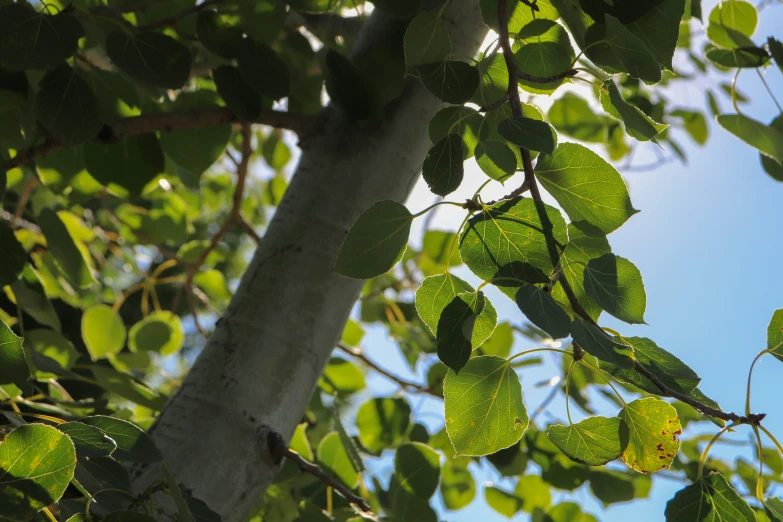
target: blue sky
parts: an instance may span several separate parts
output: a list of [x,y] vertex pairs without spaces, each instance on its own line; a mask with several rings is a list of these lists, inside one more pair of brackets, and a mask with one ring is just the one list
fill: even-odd
[[[774,309],[783,308],[783,233],[783,183],[775,182],[761,170],[758,153],[711,122],[709,143],[700,148],[683,135],[679,141],[687,145],[688,165],[669,163],[654,171],[624,173],[634,206],[642,211],[609,237],[614,252],[635,262],[643,275],[647,296],[647,325],[630,326],[605,316],[601,323],[629,335],[647,336],[688,363],[702,378],[701,389],[728,410],[741,411],[744,407],[747,372],[755,355],[766,347],[766,329]],[[631,515],[636,522],[662,521],[666,501],[684,484],[656,479],[649,499],[603,510],[582,487],[573,494],[555,495],[556,500],[574,499],[604,522],[627,521]],[[759,363],[754,374],[753,411],[769,413],[764,425],[783,437],[783,414],[776,380],[783,369],[780,362],[768,356]],[[742,111],[765,122],[777,115],[777,110],[754,71],[741,74],[738,87],[753,100]],[[411,377],[396,348],[380,331],[370,331],[362,344],[370,357],[401,375]],[[533,410],[550,389],[534,389],[532,384],[559,374],[556,367],[546,356],[547,364],[520,372],[528,410]],[[442,520],[454,522],[505,520],[485,504],[481,486],[472,505],[458,512],[446,512],[435,499]],[[772,34],[782,38],[783,6],[773,5],[763,11],[755,40],[760,43]],[[434,431],[442,426],[442,402],[414,397],[411,401],[421,420]],[[695,86],[667,94],[681,105],[705,108],[704,88],[709,82],[703,81]],[[466,183],[447,199],[458,201],[470,196],[484,178],[473,162],[466,163]],[[488,293],[502,320],[520,323],[524,318],[512,302],[495,291]],[[457,207],[441,206],[432,228],[455,230],[463,215]],[[419,182],[407,205],[413,211],[421,210],[434,200],[424,184]],[[779,100],[783,100],[783,75],[771,66],[765,76]],[[373,374],[368,379],[373,392],[393,394],[396,388]],[[489,465],[472,469],[478,484],[499,479]],[[636,163],[644,165],[655,158],[649,144],[638,152]],[[495,184],[484,192],[489,200],[510,190]],[[555,400],[551,409],[555,416],[564,416],[564,399]],[[476,284],[476,279],[463,267],[454,272]],[[733,460],[735,453],[719,448],[713,454]],[[372,469],[390,471],[390,463],[380,460]],[[720,98],[723,112],[734,112],[726,97]],[[745,440],[751,433],[743,428],[731,437]],[[528,345],[520,337],[514,349],[519,351]],[[617,411],[604,402],[605,414],[614,415]],[[514,481],[504,480],[500,485],[512,490]],[[705,16],[716,2],[705,2]],[[699,430],[713,433],[711,425],[704,424]],[[527,514],[518,514],[513,521],[527,520]],[[506,184],[515,188],[517,180]]]

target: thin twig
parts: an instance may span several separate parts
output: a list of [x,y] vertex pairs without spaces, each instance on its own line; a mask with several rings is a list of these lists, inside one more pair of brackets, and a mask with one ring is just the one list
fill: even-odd
[[15,229],[24,212],[25,208],[34,188],[38,185],[38,181],[35,176],[31,176],[26,182],[22,193],[16,207],[11,224],[11,227]]
[[[199,110],[151,113],[120,119],[104,126],[100,133],[92,140],[102,143],[110,143],[118,141],[126,137],[155,132],[169,132],[175,130],[209,127],[239,122],[238,117],[229,109],[221,107],[198,109]],[[315,120],[316,116],[272,110],[264,110],[252,123],[267,125],[272,127],[289,129],[302,136]],[[13,158],[4,162],[3,167],[6,171],[24,164],[34,159],[67,147],[61,141],[53,137],[48,137],[43,144],[21,151]]]
[[199,4],[194,5],[175,14],[169,17],[144,25],[138,27],[138,30],[149,30],[167,26],[174,26],[183,18],[191,14],[197,13],[206,8],[218,4],[221,0],[205,0]]
[[580,72],[576,69],[570,69],[566,71],[547,77],[539,77],[525,73],[521,71],[516,70],[516,77],[521,80],[527,81],[533,83],[538,83],[543,84],[558,81],[567,78],[573,77]]
[[390,380],[396,383],[408,391],[427,394],[439,398],[443,397],[427,387],[421,385],[401,378],[390,373],[366,357],[360,350],[351,348],[339,342],[336,347],[345,353],[360,360],[373,369]]

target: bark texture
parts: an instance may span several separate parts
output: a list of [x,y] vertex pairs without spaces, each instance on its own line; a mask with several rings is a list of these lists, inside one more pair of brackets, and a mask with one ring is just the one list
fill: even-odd
[[[288,440],[303,416],[312,393],[363,284],[331,273],[346,233],[357,216],[374,202],[384,199],[404,201],[418,175],[429,145],[427,124],[442,104],[417,82],[412,82],[382,124],[361,128],[346,120],[337,109],[326,109],[321,125],[301,143],[303,153],[294,177],[228,309],[176,395],[171,400],[149,431],[180,484],[222,516],[224,522],[241,522],[279,470],[267,453],[264,430],[272,429]],[[486,33],[476,0],[452,0],[442,19],[449,28],[455,55],[474,55]],[[396,22],[375,11],[362,30],[356,48],[368,48],[386,37]],[[135,490],[141,490],[161,476],[157,465],[137,465],[131,474]]]

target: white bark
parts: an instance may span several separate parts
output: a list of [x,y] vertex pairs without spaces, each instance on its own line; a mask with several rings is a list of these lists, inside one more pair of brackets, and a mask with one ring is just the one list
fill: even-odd
[[[229,307],[181,387],[158,418],[150,432],[178,481],[222,516],[224,522],[241,522],[278,471],[268,453],[259,427],[267,426],[288,440],[302,417],[313,391],[362,286],[362,282],[334,275],[331,270],[346,234],[358,214],[380,199],[404,201],[417,177],[429,146],[427,124],[442,104],[414,81],[384,123],[361,128],[345,120],[337,110],[326,110],[323,127],[302,143],[303,153],[297,171]],[[474,55],[486,32],[476,0],[452,0],[442,19],[449,28],[455,55]],[[378,13],[372,14],[357,45],[369,46],[389,32],[390,21]],[[157,466],[137,466],[132,471],[133,488],[139,491],[161,476]]]

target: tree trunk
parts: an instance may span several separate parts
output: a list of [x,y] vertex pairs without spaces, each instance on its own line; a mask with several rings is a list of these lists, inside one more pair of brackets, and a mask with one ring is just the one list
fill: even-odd
[[[358,214],[382,198],[404,202],[418,175],[429,145],[427,123],[442,105],[417,82],[412,82],[383,123],[362,128],[346,120],[337,109],[325,109],[320,128],[302,142],[302,157],[292,181],[227,310],[179,390],[159,416],[150,432],[179,483],[223,517],[223,522],[241,522],[279,470],[267,452],[264,430],[272,429],[288,440],[303,416],[314,389],[362,287],[362,282],[334,275],[332,269],[345,235]],[[454,55],[474,55],[486,32],[476,0],[452,0],[443,17],[451,36]],[[371,46],[387,35],[394,22],[376,11],[365,25],[356,46]],[[134,490],[141,490],[162,475],[158,466],[137,465],[132,471]]]

